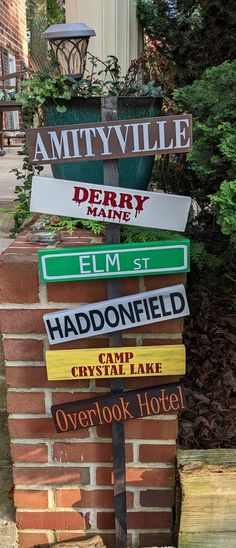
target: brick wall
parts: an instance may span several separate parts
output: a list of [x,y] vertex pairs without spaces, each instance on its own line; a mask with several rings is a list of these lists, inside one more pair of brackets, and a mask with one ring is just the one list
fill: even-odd
[[3,47],[7,49],[12,53],[16,55],[17,65],[18,63],[17,70],[20,70],[19,62],[22,60],[27,61],[27,39],[26,16],[26,0],[0,0],[0,47]]
[[[42,319],[44,312],[71,307],[106,299],[106,282],[101,280],[40,285],[38,279],[37,247],[27,242],[24,233],[1,255],[0,270],[2,294],[0,316],[5,358],[8,389],[8,406],[14,481],[15,487],[14,498],[20,546],[24,548],[29,548],[41,543],[46,548],[49,542],[77,538],[81,535],[99,532],[109,548],[114,547],[114,530],[111,428],[107,425],[63,435],[57,434],[51,418],[50,408],[52,404],[90,397],[108,392],[108,380],[47,382],[44,355],[49,346]],[[125,422],[127,474],[127,491],[129,542],[132,547],[171,545],[172,510],[174,495],[177,419],[174,415],[145,418]],[[124,345],[181,344],[182,320],[172,320],[124,332]],[[168,275],[124,279],[123,284],[123,294],[129,294],[184,282],[185,275]],[[107,336],[101,336],[56,346],[52,349],[104,347],[108,345]],[[125,389],[142,387],[178,380],[175,376],[143,379],[125,379]],[[63,247],[92,244],[92,233],[84,232],[78,236],[64,238]]]

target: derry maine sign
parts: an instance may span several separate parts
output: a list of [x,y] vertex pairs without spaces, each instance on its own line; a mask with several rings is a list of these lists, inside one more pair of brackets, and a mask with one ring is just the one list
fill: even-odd
[[26,135],[29,157],[31,163],[43,164],[52,163],[99,160],[110,160],[116,158],[143,156],[162,154],[181,153],[190,151],[192,146],[192,115],[176,115],[153,118],[148,118],[95,123],[90,124],[40,128],[27,130]]
[[30,211],[34,212],[65,216],[77,218],[129,225],[180,231],[184,231],[187,222],[191,201],[190,197],[154,192],[149,192],[130,189],[122,189],[108,186],[35,176],[32,180]]
[[87,378],[93,379],[98,378],[139,377],[170,375],[181,375],[185,374],[185,346],[180,344],[178,345],[144,346],[140,347],[119,347],[91,349],[46,351],[46,356],[47,376],[49,381],[62,380],[77,380]]
[[40,278],[42,283],[83,280],[102,278],[107,278],[174,273],[181,273],[189,271],[189,254],[190,244],[189,240],[182,240],[180,241],[167,241],[116,245],[92,246],[73,248],[56,249],[52,250],[44,249],[38,252],[40,272]]
[[142,293],[118,298],[87,305],[78,308],[45,314],[43,317],[49,341],[51,345],[65,342],[122,330],[142,325],[155,323],[166,320],[183,317],[189,315],[189,310],[184,285],[178,285]]
[[109,424],[112,422],[123,422],[127,420],[154,415],[163,415],[175,413],[185,408],[185,395],[182,386],[177,384],[170,384],[166,386],[160,386],[148,389],[135,390],[113,394],[107,394],[105,396],[72,402],[52,406],[51,410],[56,429],[58,433],[80,430],[98,425]]

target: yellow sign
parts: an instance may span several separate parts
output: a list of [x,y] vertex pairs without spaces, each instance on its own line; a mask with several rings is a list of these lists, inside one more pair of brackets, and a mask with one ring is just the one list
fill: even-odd
[[68,350],[50,351],[46,352],[46,363],[48,380],[77,380],[86,378],[90,378],[141,377],[172,375],[181,375],[185,374],[186,365],[185,350],[185,345],[165,345],[161,346],[151,346],[96,349]]

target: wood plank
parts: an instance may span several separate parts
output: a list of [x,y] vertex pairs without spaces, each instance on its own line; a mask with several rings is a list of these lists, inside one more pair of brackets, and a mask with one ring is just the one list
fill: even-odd
[[112,186],[112,174],[109,182],[111,186],[77,182],[38,176],[34,176],[32,180],[32,188],[30,208],[31,212],[45,213],[72,217],[80,219],[96,220],[109,223],[149,227],[170,230],[184,231],[187,223],[191,201],[190,197],[162,193],[142,191],[131,189],[117,189]]
[[236,533],[226,531],[222,533],[211,533],[207,532],[203,533],[180,533],[178,547],[181,548],[236,548]]
[[181,375],[185,374],[185,345],[162,345],[160,346],[126,347],[118,347],[110,349],[101,349],[66,350],[46,351],[46,358],[47,376],[49,381],[58,380],[77,380],[85,378],[109,378],[132,377],[139,377],[171,375]]
[[189,469],[193,470],[196,468],[202,467],[206,465],[236,465],[236,449],[214,449],[202,450],[199,449],[195,450],[177,450],[177,457],[178,465],[181,469],[184,465],[186,471]]
[[181,153],[190,151],[192,147],[192,115],[183,114],[160,117],[98,122],[97,123],[63,126],[42,127],[27,130],[26,137],[30,161],[39,164],[103,160],[111,160],[119,158]]
[[232,469],[218,466],[216,473],[206,468],[202,468],[198,477],[191,477],[189,471],[186,475],[181,473],[181,485],[183,496],[182,501],[180,531],[185,532],[201,532],[206,531],[211,532],[222,531],[236,531],[236,466]]
[[236,531],[236,451],[229,449],[216,449],[212,450],[204,450],[182,451],[178,451],[178,463],[182,497],[180,528],[180,532],[184,533],[213,532],[225,532]]

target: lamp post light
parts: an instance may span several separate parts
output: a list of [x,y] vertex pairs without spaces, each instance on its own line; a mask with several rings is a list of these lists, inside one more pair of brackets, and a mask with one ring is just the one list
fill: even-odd
[[71,76],[78,80],[83,78],[85,68],[88,44],[90,37],[96,35],[95,31],[83,23],[70,24],[71,23],[60,24],[52,25],[41,35],[48,40],[57,60],[60,73],[63,76]]

